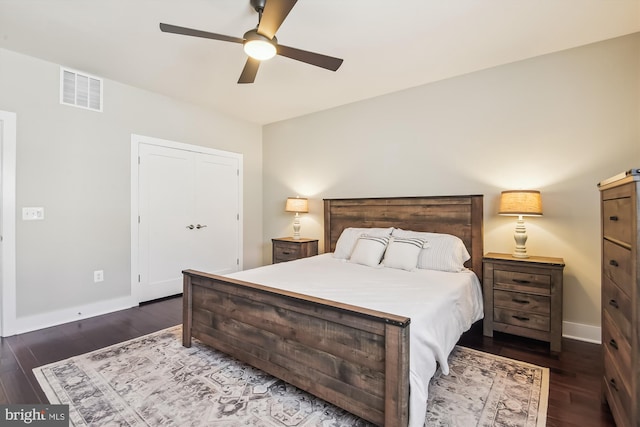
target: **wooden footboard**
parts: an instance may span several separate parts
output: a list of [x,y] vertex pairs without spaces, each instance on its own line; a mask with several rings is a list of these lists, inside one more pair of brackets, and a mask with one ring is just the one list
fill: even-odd
[[192,337],[350,412],[379,426],[392,427],[406,427],[408,422],[409,376],[409,318],[366,309],[191,270],[185,270],[184,275],[183,345],[190,348]]

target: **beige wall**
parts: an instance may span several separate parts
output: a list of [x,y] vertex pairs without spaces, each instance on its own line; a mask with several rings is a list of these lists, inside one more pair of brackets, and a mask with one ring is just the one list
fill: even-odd
[[[0,110],[17,112],[17,317],[44,316],[48,313],[75,307],[84,307],[130,295],[130,188],[131,133],[219,149],[243,154],[244,180],[244,264],[247,268],[260,265],[262,258],[262,164],[261,127],[155,94],[108,80],[104,81],[104,112],[100,113],[59,104],[59,65],[0,49]],[[45,210],[45,221],[21,221],[21,207],[42,206]],[[104,270],[104,283],[93,283],[93,270]]]
[[543,193],[544,217],[527,219],[528,238],[527,247],[530,254],[563,257],[565,264],[564,321],[596,327],[600,325],[600,285],[599,194],[596,185],[599,181],[631,167],[640,167],[640,34],[620,38],[490,69],[306,116],[265,126],[263,130],[264,216],[264,263],[270,262],[270,238],[291,235],[292,216],[283,212],[286,196],[299,195],[311,198],[310,213],[302,217],[302,235],[322,239],[322,198],[341,197],[484,194],[485,251],[512,252],[515,218],[496,216],[499,193],[506,189],[539,189]]

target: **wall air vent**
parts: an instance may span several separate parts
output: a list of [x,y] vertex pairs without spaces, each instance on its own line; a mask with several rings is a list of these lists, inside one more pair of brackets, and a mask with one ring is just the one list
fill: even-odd
[[102,94],[103,79],[66,68],[60,67],[60,100],[61,104],[69,105],[102,112]]

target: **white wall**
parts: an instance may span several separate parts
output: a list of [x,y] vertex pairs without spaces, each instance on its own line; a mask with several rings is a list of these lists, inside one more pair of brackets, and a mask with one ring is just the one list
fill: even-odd
[[[108,80],[104,81],[104,112],[100,113],[59,104],[59,65],[0,49],[0,109],[17,113],[17,315],[19,319],[36,317],[41,321],[54,312],[97,310],[103,302],[121,299],[130,295],[130,146],[133,133],[244,154],[244,266],[248,268],[260,265],[262,257],[262,155],[260,126],[227,117],[221,114]],[[21,221],[21,207],[42,206],[45,210],[45,221]],[[93,270],[104,270],[104,283],[93,283]]]
[[[302,217],[302,235],[322,239],[322,198],[467,194],[484,194],[485,251],[510,253],[513,249],[514,218],[496,216],[499,193],[506,189],[538,189],[542,191],[544,216],[526,220],[529,237],[527,247],[530,254],[565,258],[566,266],[564,280],[564,306],[565,334],[583,334],[585,339],[597,339],[600,322],[600,241],[598,181],[633,167],[640,167],[640,34],[633,35],[497,67],[326,111],[265,126],[263,131],[264,183],[264,263],[270,260],[270,238],[291,235],[292,216],[283,212],[286,196],[299,195],[311,198],[310,212]],[[574,323],[578,324],[578,331],[567,330]]]

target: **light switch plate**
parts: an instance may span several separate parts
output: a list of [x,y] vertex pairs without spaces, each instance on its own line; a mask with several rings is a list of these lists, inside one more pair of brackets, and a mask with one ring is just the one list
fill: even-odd
[[26,207],[22,208],[22,219],[25,220],[43,220],[44,218],[44,208],[42,207]]

